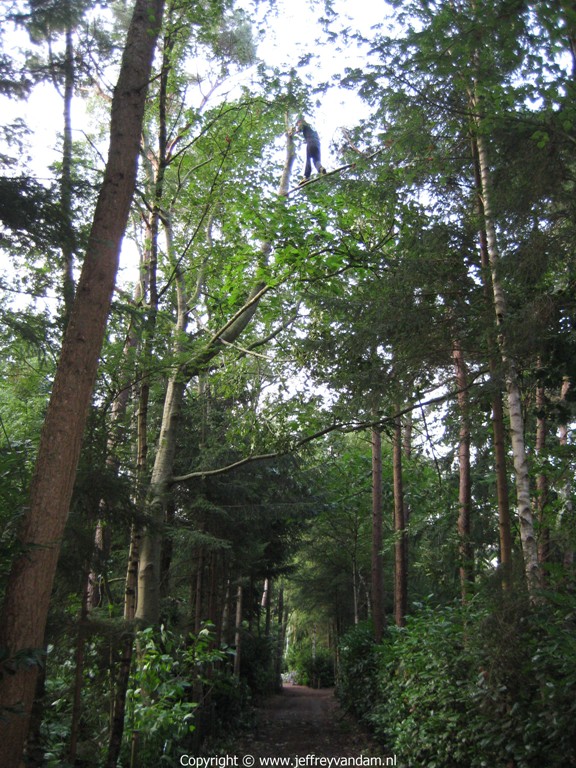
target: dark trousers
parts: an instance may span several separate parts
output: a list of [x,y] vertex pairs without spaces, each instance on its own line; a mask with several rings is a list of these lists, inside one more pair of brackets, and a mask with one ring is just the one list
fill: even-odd
[[322,165],[321,167],[320,149],[319,145],[312,144],[312,145],[307,147],[306,162],[304,173],[304,177],[307,179],[310,177],[312,168],[311,164],[313,162],[315,166],[317,171],[320,172]]

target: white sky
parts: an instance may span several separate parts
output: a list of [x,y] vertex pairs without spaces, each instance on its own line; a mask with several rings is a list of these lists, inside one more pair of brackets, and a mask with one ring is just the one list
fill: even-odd
[[[312,63],[298,71],[301,76],[309,75],[312,83],[329,80],[333,74],[342,72],[346,66],[362,66],[365,60],[355,44],[338,51],[335,45],[328,43],[322,27],[318,20],[324,13],[324,0],[276,0],[273,11],[267,2],[258,2],[254,11],[254,0],[238,0],[237,4],[255,15],[261,30],[258,46],[259,59],[287,71],[298,66],[299,61],[307,54],[315,54]],[[31,130],[32,163],[28,169],[41,180],[48,180],[51,176],[49,166],[62,158],[58,137],[63,125],[63,101],[50,85],[42,85],[35,88],[28,102],[0,98],[3,120],[7,121],[21,116]],[[319,98],[313,113],[307,115],[320,134],[324,165],[331,167],[330,142],[337,137],[341,126],[353,126],[367,109],[352,91],[334,88]],[[371,0],[367,2],[356,0],[335,0],[334,5],[338,15],[331,27],[336,32],[342,28],[358,29],[369,37],[371,27],[384,21],[391,11],[385,0]],[[79,140],[87,120],[84,103],[78,98],[73,101],[73,129],[76,135]],[[23,31],[4,40],[5,46],[12,42],[15,47],[28,45],[27,35]],[[132,257],[128,255],[123,261],[132,261]]]
[[[319,81],[329,79],[334,73],[342,71],[346,65],[362,65],[364,59],[355,46],[336,54],[334,45],[321,45],[317,41],[325,42],[325,36],[317,18],[323,14],[323,0],[276,0],[274,12],[270,10],[267,2],[258,2],[257,18],[261,22],[267,22],[267,28],[258,45],[258,56],[268,64],[289,69],[296,66],[304,55],[314,53],[316,58],[307,69]],[[34,161],[44,169],[60,156],[55,139],[62,126],[62,102],[50,85],[36,87],[28,103],[1,99],[3,118],[22,115],[31,128],[34,138]],[[322,98],[312,117],[326,147],[339,126],[356,122],[356,116],[364,106],[350,91],[334,88]],[[369,36],[371,26],[384,21],[390,11],[385,0],[362,2],[355,0],[336,0],[335,5],[339,15],[333,26],[335,30],[346,27],[357,28]],[[81,101],[76,99],[74,124],[77,130],[85,118]],[[237,4],[250,10],[254,0],[240,0]]]

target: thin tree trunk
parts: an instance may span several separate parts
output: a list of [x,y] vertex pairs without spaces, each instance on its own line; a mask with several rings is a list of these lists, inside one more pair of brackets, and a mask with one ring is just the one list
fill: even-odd
[[63,281],[64,313],[65,323],[67,323],[73,306],[75,291],[75,287],[73,270],[74,266],[75,235],[73,225],[72,202],[72,164],[73,160],[72,143],[72,127],[71,110],[73,97],[75,77],[73,35],[72,28],[67,27],[65,35],[65,51],[64,100],[63,117],[64,121],[61,177],[60,182],[60,204],[62,219],[63,234],[61,247],[62,255]]
[[170,480],[173,473],[173,466],[176,448],[177,429],[185,385],[180,372],[178,376],[172,377],[169,381],[165,399],[158,449],[151,479],[149,497],[147,504],[147,514],[150,520],[142,536],[138,576],[138,598],[136,618],[143,626],[156,626],[160,613],[160,589],[161,549],[166,507],[168,502]]
[[278,591],[278,613],[277,644],[275,658],[275,677],[277,690],[282,689],[282,665],[288,618],[288,607],[284,603],[284,590],[281,586]]
[[[173,472],[178,422],[186,384],[193,377],[201,374],[212,359],[219,354],[223,344],[231,344],[243,333],[255,314],[261,297],[269,290],[263,282],[257,282],[252,289],[245,305],[222,329],[211,338],[203,349],[186,365],[179,366],[169,381],[165,398],[161,429],[146,508],[150,522],[143,534],[139,570],[137,620],[146,626],[153,626],[158,623],[160,604],[160,553],[166,506],[170,491]],[[175,348],[176,358],[184,351],[183,347],[188,314],[188,308],[182,276],[178,274],[177,284],[178,298],[178,315]],[[279,190],[280,197],[286,193],[294,157],[293,138],[287,131],[287,158]],[[271,248],[270,243],[263,243],[261,247],[261,259],[265,260]],[[170,243],[170,231],[168,225],[167,234]]]
[[272,580],[270,576],[265,579],[261,605],[265,613],[265,637],[269,640],[271,631],[271,606]]
[[[562,500],[562,510],[560,518],[561,529],[567,527],[571,526],[573,514],[572,489],[572,483],[571,476],[568,475],[560,490],[560,497]],[[572,536],[569,535],[564,549],[563,562],[566,577],[571,576],[574,564],[574,547],[572,543]],[[568,377],[564,377],[561,389],[561,402],[565,404],[571,388],[571,379]],[[560,426],[559,435],[559,441],[561,446],[568,446],[568,426],[564,420]]]
[[402,460],[402,430],[401,417],[397,416],[394,423],[393,446],[393,484],[394,506],[394,531],[395,537],[394,542],[395,560],[394,583],[394,616],[396,625],[400,627],[405,626],[408,601],[408,574],[407,551],[407,534],[404,514],[405,510],[404,503]]
[[132,631],[127,631],[121,642],[121,654],[118,671],[116,675],[116,688],[106,763],[104,768],[116,768],[122,744],[125,722],[126,697],[130,676],[134,647],[134,637]]
[[74,765],[76,761],[78,741],[80,732],[81,712],[82,695],[85,655],[86,627],[86,623],[88,615],[88,580],[84,573],[84,587],[81,598],[81,604],[76,642],[74,683],[72,691],[72,713],[70,729],[70,736],[68,754],[69,764]]
[[234,668],[234,676],[239,679],[240,675],[241,663],[242,628],[243,598],[243,592],[242,585],[239,585],[237,589],[236,602],[235,627],[235,638],[234,643],[235,647]]
[[474,557],[470,539],[471,525],[471,490],[470,467],[470,435],[467,368],[462,348],[459,342],[454,340],[452,354],[455,370],[455,376],[458,394],[459,416],[460,424],[458,457],[459,455],[459,511],[458,518],[459,558],[460,562],[459,569],[462,601],[466,601],[471,584],[474,580],[473,557]]
[[[499,382],[499,366],[496,351],[491,349],[489,355],[489,363],[492,386],[492,424],[496,489],[498,511],[500,567],[502,588],[504,592],[510,591],[512,584],[512,537],[507,468],[506,435],[501,389]],[[480,227],[479,240],[484,293],[487,303],[492,304],[491,272],[485,227]],[[481,192],[482,186],[476,141],[472,141],[472,152],[476,185],[478,192],[478,205],[480,220],[484,220],[483,200]]]
[[383,597],[383,565],[382,556],[383,534],[382,485],[382,456],[381,435],[379,430],[375,428],[371,432],[372,438],[372,545],[371,553],[372,615],[374,630],[374,639],[378,644],[382,640],[385,623]]
[[[8,650],[9,657],[18,659],[31,651],[41,652],[54,577],[74,484],[84,429],[88,413],[117,272],[119,254],[133,196],[145,102],[153,57],[163,9],[163,0],[136,0],[112,105],[109,154],[104,178],[97,203],[80,281],[66,333],[42,432],[30,493],[30,503],[20,531],[22,554],[16,557],[8,581],[0,626],[0,645]],[[22,755],[34,694],[37,669],[35,665],[21,664],[13,675],[5,675],[0,682],[0,709],[22,708],[23,714],[0,721],[0,768],[17,768]]]
[[538,548],[538,556],[541,569],[541,584],[546,585],[546,565],[549,561],[550,555],[550,530],[547,518],[549,487],[547,475],[542,466],[542,462],[546,447],[546,436],[547,428],[545,391],[542,383],[538,382],[536,389],[536,409],[537,413],[536,434],[536,452],[540,459],[541,465],[536,478],[536,508],[538,512],[539,533]]
[[496,489],[498,504],[499,548],[502,590],[507,593],[512,587],[512,538],[507,469],[505,425],[504,411],[501,393],[498,391],[493,393],[492,400],[492,422],[495,468]]
[[125,586],[124,617],[126,624],[124,635],[121,640],[121,652],[118,669],[115,675],[115,684],[113,695],[112,709],[108,750],[105,768],[116,768],[121,749],[125,723],[126,698],[131,669],[134,647],[134,634],[133,627],[137,598],[137,580],[140,540],[140,532],[138,527],[134,525],[132,527]]
[[194,632],[197,636],[202,627],[202,604],[203,586],[204,564],[204,548],[200,547],[198,558],[198,562],[196,576],[194,586]]
[[358,579],[356,558],[353,558],[352,565],[352,578],[353,600],[353,607],[354,625],[359,625],[359,611],[358,588]]
[[494,220],[492,215],[488,155],[486,144],[480,129],[476,137],[477,152],[481,183],[481,191],[489,261],[491,273],[494,305],[497,326],[499,331],[499,342],[506,384],[508,413],[515,473],[517,506],[527,588],[532,600],[540,583],[540,570],[531,501],[529,476],[524,436],[524,423],[519,382],[515,362],[509,352],[505,329],[506,305],[504,290],[499,277],[499,257]]

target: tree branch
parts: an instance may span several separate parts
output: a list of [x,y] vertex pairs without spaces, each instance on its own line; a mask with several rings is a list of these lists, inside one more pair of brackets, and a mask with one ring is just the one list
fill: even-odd
[[467,387],[449,391],[443,394],[424,401],[420,399],[403,409],[398,410],[392,415],[374,420],[364,421],[335,422],[311,434],[297,440],[290,446],[283,450],[263,454],[251,455],[225,466],[213,469],[201,470],[196,470],[181,476],[172,477],[171,484],[186,482],[190,480],[220,475],[250,463],[283,457],[295,452],[304,446],[332,432],[337,431],[345,433],[362,431],[366,429],[381,428],[394,423],[396,419],[413,411],[427,406],[439,404],[455,398],[462,392],[470,390],[475,385],[475,380],[487,371],[480,370],[470,382]]

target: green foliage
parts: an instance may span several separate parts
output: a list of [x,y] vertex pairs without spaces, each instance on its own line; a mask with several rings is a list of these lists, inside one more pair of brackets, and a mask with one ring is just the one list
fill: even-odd
[[139,649],[138,660],[127,697],[128,714],[128,724],[132,731],[138,733],[139,747],[138,752],[140,765],[156,765],[158,760],[167,761],[175,760],[190,741],[190,735],[194,730],[195,711],[200,702],[193,701],[193,693],[202,690],[202,684],[207,682],[214,664],[226,658],[224,652],[213,647],[213,638],[208,628],[204,629],[187,643],[181,636],[162,628],[159,634],[152,629],[143,630],[136,636]]
[[334,685],[334,654],[327,648],[320,646],[314,648],[310,637],[292,646],[285,658],[285,663],[293,678],[295,683],[315,688],[330,687]]
[[576,642],[574,634],[574,599],[556,608],[530,608],[522,602],[505,602],[490,609],[485,605],[425,607],[409,618],[406,629],[390,628],[376,654],[363,627],[355,629],[344,639],[341,653],[340,690],[344,702],[362,715],[388,749],[398,755],[403,766],[425,765],[434,768],[475,768],[515,766],[519,768],[558,767],[573,764],[576,758],[576,673]]
[[339,658],[337,688],[337,693],[342,702],[360,719],[364,721],[370,714],[377,701],[378,646],[375,645],[373,628],[370,622],[364,622],[348,630],[342,637],[339,646]]
[[242,639],[241,666],[241,675],[251,692],[256,696],[264,696],[276,691],[278,687],[278,681],[276,675],[276,643],[273,637],[257,636],[246,633]]

